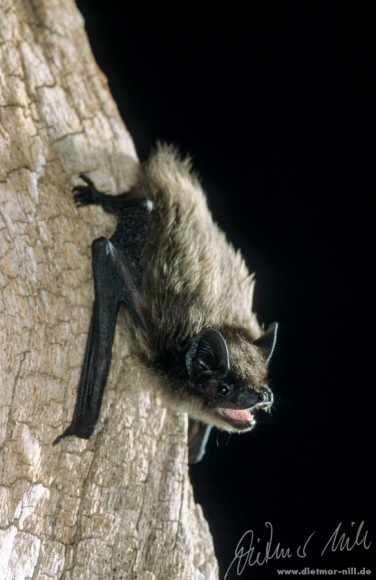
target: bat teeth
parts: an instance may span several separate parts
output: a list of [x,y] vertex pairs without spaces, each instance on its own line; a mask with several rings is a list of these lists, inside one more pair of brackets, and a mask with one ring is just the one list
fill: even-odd
[[270,410],[271,406],[271,403],[260,403],[252,407],[255,409]]
[[221,417],[227,421],[236,429],[241,430],[252,428],[255,423],[255,419],[253,415],[249,410],[241,409],[233,409],[223,408],[219,410]]

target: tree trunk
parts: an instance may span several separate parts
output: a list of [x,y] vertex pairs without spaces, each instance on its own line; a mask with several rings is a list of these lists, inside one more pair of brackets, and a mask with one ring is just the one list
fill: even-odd
[[[90,247],[93,238],[111,234],[115,222],[96,208],[74,208],[71,191],[79,173],[89,173],[99,187],[113,193],[127,189],[134,182],[137,159],[134,147],[90,52],[81,17],[72,0],[3,0],[0,4],[0,308],[1,355],[0,428],[0,578],[105,578],[174,579],[217,578],[217,568],[210,533],[199,506],[194,503],[187,467],[186,415],[169,413],[148,388],[152,380],[142,375],[126,346],[126,335],[118,324],[111,370],[104,398],[97,435],[88,441],[71,438],[52,448],[52,441],[67,425],[72,415],[93,300]],[[131,399],[128,387],[136,384],[141,392]]]

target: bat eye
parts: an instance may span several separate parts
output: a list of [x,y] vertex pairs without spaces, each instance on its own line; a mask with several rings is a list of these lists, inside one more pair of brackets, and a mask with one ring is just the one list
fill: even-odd
[[232,390],[232,388],[230,385],[226,384],[221,384],[220,386],[219,384],[218,390],[219,394],[224,397],[228,395],[229,395]]

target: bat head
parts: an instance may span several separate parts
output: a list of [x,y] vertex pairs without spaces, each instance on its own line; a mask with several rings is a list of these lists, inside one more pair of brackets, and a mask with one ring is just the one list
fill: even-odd
[[271,407],[273,400],[273,395],[267,384],[268,365],[276,343],[277,324],[275,323],[258,339],[254,342],[239,329],[223,329],[222,332],[213,328],[205,328],[192,340],[185,354],[185,363],[189,384],[202,401],[206,415],[209,415],[212,423],[221,428],[231,431],[246,431],[252,429],[256,422],[253,412],[262,409],[266,410]]

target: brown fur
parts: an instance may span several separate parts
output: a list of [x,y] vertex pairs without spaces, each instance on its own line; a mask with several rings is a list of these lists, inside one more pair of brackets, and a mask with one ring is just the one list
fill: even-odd
[[174,149],[165,145],[159,145],[148,161],[142,167],[139,180],[131,194],[153,200],[154,208],[152,226],[143,254],[143,312],[147,325],[147,334],[137,333],[137,351],[150,369],[165,376],[163,397],[180,409],[186,409],[191,416],[230,430],[229,426],[207,409],[201,397],[186,385],[186,378],[178,374],[174,365],[164,364],[164,360],[177,360],[186,346],[203,328],[210,327],[220,330],[227,343],[230,357],[230,368],[237,382],[244,386],[259,390],[267,389],[266,383],[267,369],[265,357],[253,343],[262,333],[252,308],[254,285],[254,276],[250,274],[239,251],[235,250],[215,223],[208,209],[206,198],[189,160],[181,160]]

